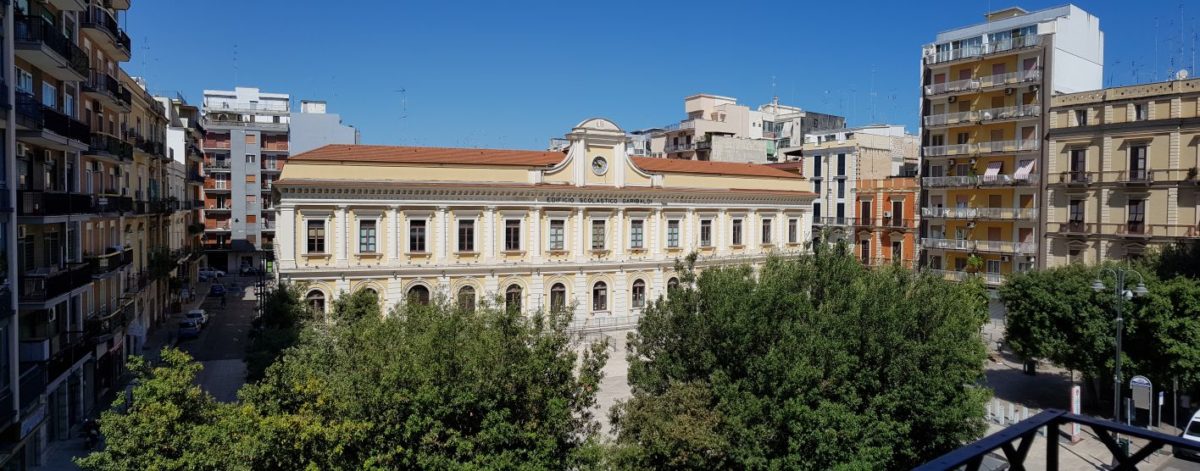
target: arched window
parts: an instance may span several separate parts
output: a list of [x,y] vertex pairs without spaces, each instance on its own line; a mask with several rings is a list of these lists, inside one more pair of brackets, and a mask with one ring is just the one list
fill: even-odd
[[507,310],[515,310],[519,311],[521,309],[522,297],[522,288],[516,284],[512,284],[505,290],[505,306]]
[[593,305],[593,311],[607,311],[607,296],[608,298],[607,285],[603,282],[597,282],[593,287],[592,297]]
[[324,293],[318,290],[311,290],[306,297],[306,301],[311,310],[318,313],[325,313],[325,303],[326,299]]
[[668,291],[678,288],[679,284],[679,282],[678,278],[674,277],[673,277],[668,280],[667,284],[668,288]]
[[369,293],[374,296],[377,300],[379,299],[379,295],[377,291],[373,288],[367,287],[362,289],[362,291]]
[[428,305],[430,301],[430,293],[427,287],[420,285],[416,285],[409,289],[406,301],[410,304]]
[[458,303],[461,308],[470,311],[474,311],[476,303],[476,294],[475,289],[471,286],[465,286],[459,289],[457,299]]
[[550,294],[550,307],[551,311],[559,311],[566,308],[566,287],[561,283],[556,283],[551,287]]
[[644,308],[646,301],[646,286],[644,280],[638,279],[632,284],[632,304],[634,308]]

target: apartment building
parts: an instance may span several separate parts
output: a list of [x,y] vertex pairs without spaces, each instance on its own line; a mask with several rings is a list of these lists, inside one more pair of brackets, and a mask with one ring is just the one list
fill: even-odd
[[1048,266],[1138,258],[1153,246],[1200,238],[1200,187],[1196,169],[1200,166],[1200,80],[1193,79],[1119,87],[1051,97],[1048,144],[1046,234],[1050,237],[1041,254]]
[[203,208],[203,154],[201,147],[205,135],[200,123],[200,109],[186,101],[179,92],[173,96],[156,96],[155,100],[159,102],[166,114],[166,148],[169,159],[168,172],[169,198],[178,201],[179,211],[174,213],[170,225],[171,234],[168,238],[171,250],[181,255],[179,279],[196,280],[198,267],[206,260],[203,250],[204,219],[201,212]]
[[[327,105],[325,101],[311,100],[301,100],[300,113],[292,113],[289,119],[289,146],[288,151],[293,154],[305,152],[330,144],[358,144],[361,140],[360,132],[352,126],[344,125],[339,114],[327,113]],[[278,164],[283,165],[280,160]]]
[[204,131],[204,239],[209,265],[230,271],[263,266],[272,249],[275,236],[275,221],[270,196],[273,182],[278,178],[289,154],[290,107],[288,95],[262,92],[256,88],[237,87],[232,91],[207,90],[203,91],[202,124]]
[[1043,238],[1045,146],[1046,118],[1050,95],[1102,88],[1103,38],[1098,19],[1075,6],[1069,5],[1032,12],[1013,7],[987,14],[984,23],[943,32],[922,49],[922,237],[922,265],[951,279],[962,279],[970,271],[981,272],[991,286],[1001,283],[1005,274],[1045,265],[1038,257]]
[[374,146],[329,146],[292,157],[276,185],[279,205],[278,276],[283,280],[305,283],[307,301],[321,311],[339,294],[372,289],[388,306],[400,302],[427,302],[436,295],[470,306],[498,297],[510,307],[527,311],[560,307],[574,309],[574,324],[579,327],[631,323],[646,305],[679,281],[675,261],[695,250],[701,267],[737,263],[761,264],[769,255],[802,253],[810,236],[812,195],[802,177],[762,165],[704,162],[628,156],[628,135],[611,121],[597,118],[580,123],[567,134],[570,144],[565,151],[530,151]]
[[919,181],[915,176],[893,176],[879,179],[859,179],[855,186],[855,204],[857,215],[854,220],[854,253],[866,266],[898,265],[907,268],[914,268],[916,262],[919,221]]
[[756,163],[765,163],[780,160],[780,149],[790,147],[804,141],[804,135],[816,129],[836,129],[845,127],[845,120],[841,117],[805,111],[797,107],[781,105],[776,101],[753,110],[746,106],[738,104],[735,98],[706,94],[697,94],[685,98],[686,119],[664,127],[652,139],[650,151],[654,156],[676,159]]
[[[812,207],[815,235],[825,237],[827,242],[842,241],[855,244],[856,226],[861,225],[869,233],[874,223],[875,216],[882,216],[891,209],[878,209],[868,214],[861,213],[859,209],[865,209],[857,194],[860,182],[881,180],[914,172],[918,153],[918,141],[916,137],[905,132],[901,125],[876,125],[849,129],[819,130],[808,133],[801,146],[788,148],[784,151],[788,158],[800,159],[799,172],[811,181],[813,190],[817,195]],[[889,213],[885,222],[915,223],[914,218],[900,218],[897,222]]]

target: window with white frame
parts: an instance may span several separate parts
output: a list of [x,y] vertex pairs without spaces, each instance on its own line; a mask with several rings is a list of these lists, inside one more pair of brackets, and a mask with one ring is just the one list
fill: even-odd
[[796,218],[790,218],[788,222],[788,242],[793,244],[798,243],[799,231],[799,220]]
[[594,283],[592,295],[593,305],[593,311],[606,311],[608,306],[607,307],[608,292],[606,283],[600,282]]
[[762,228],[761,235],[761,244],[772,244],[772,218],[763,218],[761,221]]
[[738,245],[742,245],[742,219],[734,219],[732,222],[731,233],[732,231],[731,244],[736,246]]
[[504,243],[505,251],[521,251],[521,219],[506,219],[505,222]]
[[325,220],[307,220],[307,252],[315,254],[325,253]]
[[604,250],[606,242],[606,221],[602,219],[593,219],[591,226],[591,246],[592,250]]
[[680,241],[680,220],[668,220],[667,227],[667,248],[678,248]]
[[702,247],[712,247],[712,220],[710,219],[700,220],[700,229],[699,233],[700,245]]
[[459,252],[475,252],[475,219],[458,219],[458,238],[457,243]]
[[644,281],[640,279],[636,279],[633,284],[631,290],[632,304],[633,308],[644,308],[646,301],[646,285]]
[[23,92],[29,94],[34,94],[34,83],[32,74],[22,69],[17,68],[17,76],[16,91]]
[[42,93],[42,103],[45,107],[57,110],[58,109],[57,96],[57,90],[56,86],[48,82],[42,81],[43,88]]
[[416,253],[424,253],[427,249],[427,221],[423,219],[409,220],[409,252]]
[[630,249],[640,249],[644,248],[644,220],[632,220],[630,223]]
[[554,219],[549,222],[548,249],[552,251],[561,251],[565,249],[565,220],[559,219]]
[[1134,119],[1138,121],[1148,120],[1148,103],[1137,103],[1132,106],[1134,106]]
[[377,221],[372,219],[364,219],[359,222],[359,253],[373,254],[377,252]]

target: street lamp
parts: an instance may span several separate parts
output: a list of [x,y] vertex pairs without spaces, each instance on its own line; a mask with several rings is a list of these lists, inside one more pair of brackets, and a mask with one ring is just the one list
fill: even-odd
[[[1115,278],[1114,293],[1119,298],[1131,299],[1135,296],[1145,296],[1149,292],[1144,283],[1144,278],[1138,271],[1121,267],[1115,268],[1103,268],[1100,274],[1109,273]],[[1116,350],[1114,380],[1114,421],[1120,422],[1121,383],[1122,385],[1121,370],[1122,335],[1123,330],[1122,301],[1118,299],[1116,306]],[[1125,286],[1126,276],[1131,273],[1136,275],[1139,281],[1136,287],[1132,290],[1127,290]],[[1093,281],[1091,288],[1098,293],[1104,291],[1108,287],[1098,278]]]

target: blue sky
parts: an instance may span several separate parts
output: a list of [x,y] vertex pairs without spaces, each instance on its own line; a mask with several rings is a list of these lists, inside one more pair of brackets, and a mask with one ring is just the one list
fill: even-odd
[[[128,73],[147,77],[151,91],[176,91],[198,104],[202,90],[252,86],[302,99],[322,99],[362,132],[364,143],[538,149],[586,117],[606,116],[627,130],[662,125],[681,119],[683,96],[703,92],[732,96],[751,106],[769,102],[774,93],[786,104],[847,116],[851,125],[879,122],[900,123],[915,131],[918,102],[919,50],[939,31],[982,21],[984,11],[1017,4],[1031,11],[1063,3],[1039,0],[1011,3],[998,0],[717,2],[496,2],[359,0],[327,1],[285,0],[137,0],[122,22],[135,43]],[[1166,79],[1169,70],[1191,65],[1197,6],[1178,1],[1080,1],[1076,4],[1098,16],[1106,36],[1106,83],[1124,84]]]

